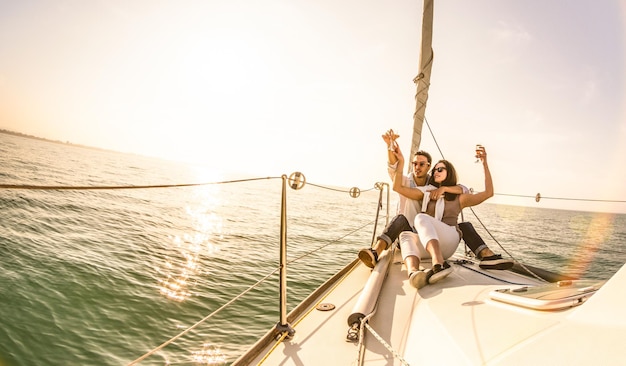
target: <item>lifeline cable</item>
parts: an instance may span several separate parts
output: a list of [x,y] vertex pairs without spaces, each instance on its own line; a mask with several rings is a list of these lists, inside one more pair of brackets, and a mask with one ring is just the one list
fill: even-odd
[[[41,185],[22,185],[0,184],[0,189],[25,190],[112,190],[135,189],[173,188],[223,184],[275,179],[281,179],[281,177],[260,177],[256,178],[253,178],[213,182],[194,183],[172,184],[142,185],[130,185],[108,186],[63,186]],[[350,193],[350,190],[333,188],[308,182],[309,185],[324,189],[340,192]],[[368,192],[377,188],[373,187],[365,190],[359,190],[362,192]]]
[[[575,201],[598,202],[622,203],[626,203],[626,201],[622,200],[605,200],[597,199],[575,198],[553,197],[551,197],[542,196],[539,198],[544,199],[560,200]],[[536,197],[537,196],[523,195],[513,194],[495,193],[495,195],[504,196],[516,197],[529,198],[535,199]]]
[[14,189],[37,190],[106,190],[129,189],[141,189],[164,188],[169,188],[184,187],[197,186],[221,184],[234,183],[270,179],[280,179],[280,177],[263,177],[261,178],[254,178],[235,180],[216,182],[193,183],[181,184],[146,185],[107,186],[54,186],[32,185],[16,185],[0,184],[0,189]]

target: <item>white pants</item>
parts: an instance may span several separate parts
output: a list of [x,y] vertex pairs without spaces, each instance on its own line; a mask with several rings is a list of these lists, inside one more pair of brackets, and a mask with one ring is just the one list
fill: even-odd
[[455,227],[444,223],[427,214],[421,213],[415,217],[414,225],[417,233],[407,231],[400,233],[399,237],[401,250],[403,258],[413,255],[421,259],[431,258],[430,254],[425,248],[425,244],[432,239],[438,240],[441,252],[444,259],[450,258],[456,250],[460,241],[460,237]]

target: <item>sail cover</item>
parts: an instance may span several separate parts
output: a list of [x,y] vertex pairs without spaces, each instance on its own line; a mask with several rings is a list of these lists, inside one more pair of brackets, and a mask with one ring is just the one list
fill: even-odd
[[414,123],[410,159],[418,151],[421,141],[421,136],[428,96],[433,58],[432,41],[433,19],[433,0],[424,0],[422,22],[422,32],[418,75],[414,79],[416,86],[416,93],[415,98],[416,102],[416,106],[414,114]]

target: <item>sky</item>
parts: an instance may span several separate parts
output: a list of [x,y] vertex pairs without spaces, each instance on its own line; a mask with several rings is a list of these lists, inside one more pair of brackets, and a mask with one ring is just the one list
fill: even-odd
[[[276,176],[301,170],[311,183],[368,189],[379,181],[388,182],[385,144],[380,136],[390,127],[400,134],[400,147],[408,153],[413,123],[415,84],[411,81],[417,75],[421,26],[421,2],[402,0],[216,0],[210,1],[84,0],[0,0],[0,128],[51,139],[126,152],[184,161],[255,177]],[[626,213],[626,50],[626,2],[622,0],[589,1],[585,0],[442,0],[435,3],[433,46],[435,56],[422,145],[437,160],[443,156],[455,164],[461,183],[480,191],[484,186],[482,167],[473,161],[476,142],[486,147],[496,192],[495,203]],[[535,194],[553,198],[534,203]],[[588,199],[622,201],[617,203],[584,201]]]

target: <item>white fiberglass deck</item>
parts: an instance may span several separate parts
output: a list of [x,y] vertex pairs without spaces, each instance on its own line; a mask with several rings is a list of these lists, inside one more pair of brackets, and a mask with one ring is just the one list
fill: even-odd
[[[619,307],[598,300],[599,305],[594,305],[595,297],[603,298],[603,288],[582,306],[556,311],[538,311],[491,300],[489,294],[492,290],[519,286],[500,281],[494,277],[516,284],[539,284],[535,280],[507,271],[481,271],[476,264],[453,265],[454,272],[445,280],[418,290],[410,286],[399,254],[395,252],[380,298],[376,313],[368,323],[409,365],[456,364],[478,365],[487,364],[557,364],[582,364],[600,360],[605,364],[618,361],[617,356],[626,328],[624,297],[617,291],[611,293],[611,301],[618,303]],[[372,270],[359,263],[322,302],[335,305],[335,310],[321,311],[314,309],[292,325],[296,331],[294,338],[277,344],[264,360],[261,356],[249,364],[280,365],[357,365],[358,344],[345,341],[348,328],[347,320]],[[367,330],[364,360],[365,365],[401,365],[400,360]],[[587,322],[589,309],[605,306],[604,311],[593,311],[594,323]],[[626,280],[625,268],[608,284]],[[595,339],[603,339],[600,343],[594,341],[594,352],[583,345]],[[614,322],[608,317],[621,316],[621,321]]]

